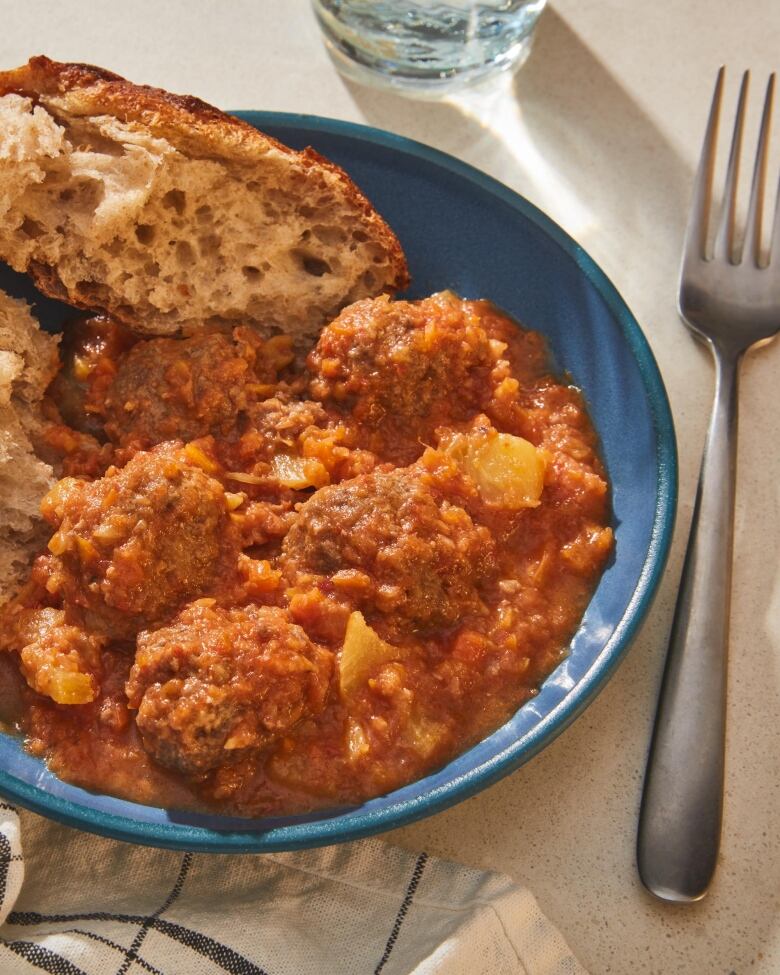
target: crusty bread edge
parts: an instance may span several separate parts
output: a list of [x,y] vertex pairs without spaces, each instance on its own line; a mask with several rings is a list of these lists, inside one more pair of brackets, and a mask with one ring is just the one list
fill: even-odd
[[[394,279],[383,287],[382,292],[392,294],[405,289],[410,282],[406,258],[396,235],[345,171],[309,147],[299,152],[288,147],[247,123],[189,95],[176,95],[154,87],[135,84],[107,70],[88,64],[55,62],[42,54],[31,58],[26,65],[0,73],[0,96],[13,93],[28,97],[36,104],[42,96],[69,96],[69,109],[81,116],[110,114],[123,122],[137,124],[152,134],[166,139],[177,148],[189,144],[237,163],[255,164],[271,149],[296,158],[305,169],[321,168],[329,171],[341,184],[346,199],[361,213],[377,243],[386,249],[389,263],[396,273]],[[55,269],[38,264],[30,267],[29,272],[43,293],[81,308],[92,309],[99,306],[85,294],[66,292]]]
[[[3,616],[4,608],[15,596],[23,585],[33,560],[40,552],[50,534],[43,519],[25,510],[22,517],[29,523],[25,529],[8,517],[9,512],[19,514],[13,488],[7,493],[11,481],[26,488],[29,502],[36,505],[45,492],[56,480],[57,473],[36,448],[36,441],[45,422],[39,405],[60,364],[57,348],[58,338],[50,335],[44,341],[40,325],[26,301],[13,298],[0,289],[0,351],[11,352],[23,361],[22,370],[15,375],[0,377],[2,391],[0,413],[5,455],[0,462],[0,563],[11,572],[0,580],[0,621]],[[36,486],[41,488],[41,495],[37,496]]]

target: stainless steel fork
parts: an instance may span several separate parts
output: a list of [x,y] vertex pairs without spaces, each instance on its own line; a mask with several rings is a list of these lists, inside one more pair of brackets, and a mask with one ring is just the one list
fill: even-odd
[[736,239],[735,224],[738,174],[750,73],[743,75],[726,177],[720,221],[711,255],[707,251],[717,134],[724,77],[723,67],[717,79],[698,171],[682,259],[678,310],[687,326],[710,346],[716,363],[716,393],[703,459],[645,781],[638,832],[638,867],[644,886],[661,899],[679,902],[697,901],[706,894],[716,867],[720,839],[723,797],[727,656],[736,462],[739,364],[744,353],[757,343],[774,338],[780,327],[780,206],[776,205],[768,260],[761,257],[761,229],[775,75],[770,76],[764,102],[743,245]]

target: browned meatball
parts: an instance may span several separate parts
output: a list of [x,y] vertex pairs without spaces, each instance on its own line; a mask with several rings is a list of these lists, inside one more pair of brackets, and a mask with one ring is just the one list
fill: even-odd
[[480,605],[479,588],[489,578],[494,560],[494,544],[488,529],[476,525],[464,509],[444,496],[440,487],[421,471],[413,468],[364,475],[317,491],[300,509],[284,541],[281,564],[291,581],[301,584],[309,575],[335,578],[369,617],[387,613],[384,624],[399,632],[452,626],[467,613]]
[[56,485],[43,501],[43,514],[57,529],[48,546],[54,557],[49,587],[90,629],[115,637],[133,636],[140,628],[168,620],[185,602],[203,593],[228,576],[237,558],[236,542],[224,491],[221,484],[187,462],[182,451],[170,446],[139,453],[122,469],[111,468],[105,476],[89,484],[68,477]]
[[202,772],[225,764],[254,749],[263,748],[304,718],[316,715],[323,708],[333,668],[333,653],[311,642],[302,629],[290,621],[285,611],[276,607],[216,608],[195,604],[185,608],[169,627],[139,634],[136,657],[126,688],[130,707],[138,709],[137,722],[146,749],[159,763],[186,773]]
[[138,343],[121,361],[116,375],[99,407],[104,414],[106,432],[117,443],[149,446],[169,440],[191,440],[209,434],[227,436],[250,405],[268,395],[273,388],[279,357],[262,355],[263,342],[250,328],[238,327],[229,334],[218,332],[200,334],[188,339],[159,338]]
[[363,431],[363,445],[395,463],[409,463],[421,454],[424,443],[431,443],[436,428],[467,419],[482,410],[491,396],[490,374],[504,349],[503,343],[492,342],[480,322],[477,304],[463,301],[447,291],[416,302],[390,301],[386,296],[358,301],[344,310],[323,332],[307,363],[313,375],[310,387],[312,397],[351,410],[353,419]]

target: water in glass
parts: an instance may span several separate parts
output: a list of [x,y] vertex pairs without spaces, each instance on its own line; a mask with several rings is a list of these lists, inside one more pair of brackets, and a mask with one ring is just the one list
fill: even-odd
[[341,71],[349,77],[424,94],[439,94],[479,81],[496,72],[517,68],[528,55],[535,26],[547,0],[452,0],[446,3],[426,0],[311,0],[325,39]]

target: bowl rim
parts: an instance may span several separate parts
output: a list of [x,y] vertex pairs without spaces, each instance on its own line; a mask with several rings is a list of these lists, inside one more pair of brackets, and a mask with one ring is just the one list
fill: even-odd
[[668,557],[676,514],[678,470],[676,440],[669,400],[655,359],[641,328],[619,292],[589,254],[547,215],[514,190],[480,170],[448,154],[414,140],[371,126],[306,114],[245,110],[230,113],[257,127],[308,131],[357,139],[412,156],[446,170],[492,195],[533,223],[571,257],[606,304],[627,343],[638,367],[650,408],[655,439],[657,472],[656,503],[650,542],[634,593],[612,634],[583,678],[530,732],[513,741],[493,757],[423,795],[399,800],[381,809],[345,810],[346,823],[338,813],[327,818],[309,819],[263,830],[239,827],[243,820],[226,817],[236,830],[218,830],[185,822],[155,823],[90,808],[41,789],[0,769],[0,794],[30,810],[64,824],[101,835],[148,846],[203,852],[258,853],[300,849],[350,841],[404,825],[442,810],[480,792],[526,762],[568,727],[590,704],[623,659],[651,605]]

